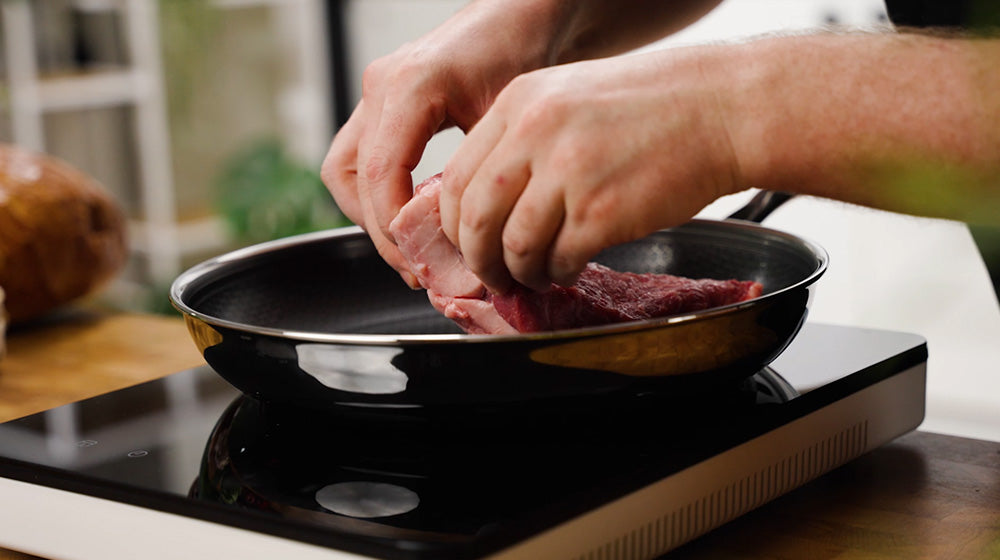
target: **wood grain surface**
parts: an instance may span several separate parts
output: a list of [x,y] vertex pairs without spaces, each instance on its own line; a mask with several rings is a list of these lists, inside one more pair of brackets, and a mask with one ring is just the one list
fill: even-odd
[[[927,559],[1000,559],[1000,443],[915,432],[882,447],[742,517],[665,556],[671,560],[744,559],[832,560]],[[203,363],[180,319],[141,315],[124,315],[75,310],[9,333],[8,354],[0,363],[0,421],[15,418],[180,371]],[[26,560],[34,557],[0,549],[0,560]]]
[[7,354],[0,362],[0,422],[16,418],[160,377],[205,363],[189,336],[182,320],[171,317],[135,314],[118,314],[80,308],[73,308],[48,317],[44,320],[14,328],[7,335]]
[[[205,363],[180,319],[153,315],[111,313],[83,308],[71,308],[26,325],[13,328],[7,335],[7,354],[0,361],[0,422],[24,416],[65,404],[140,383]],[[36,557],[0,548],[0,560],[28,560]]]

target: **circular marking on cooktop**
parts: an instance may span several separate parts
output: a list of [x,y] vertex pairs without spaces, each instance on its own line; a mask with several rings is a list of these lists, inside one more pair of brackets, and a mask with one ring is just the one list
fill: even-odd
[[315,495],[316,502],[326,509],[342,515],[359,518],[369,518],[384,517],[402,514],[414,510],[419,504],[419,496],[413,491],[401,486],[385,483],[362,481],[353,481],[332,484],[319,489]]

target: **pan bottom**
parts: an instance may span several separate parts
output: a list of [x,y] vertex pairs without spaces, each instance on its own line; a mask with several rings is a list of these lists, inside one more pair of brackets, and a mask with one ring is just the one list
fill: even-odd
[[723,411],[728,415],[739,408],[786,402],[798,395],[795,389],[769,367],[726,384],[678,387],[675,379],[671,388],[646,385],[597,394],[457,404],[404,404],[321,400],[313,403],[279,401],[247,395],[243,397],[255,401],[265,415],[277,423],[287,422],[286,418],[306,418],[314,428],[326,422],[347,422],[368,432],[379,432],[401,438],[411,431],[425,438],[430,432],[444,435],[473,426],[478,430],[492,430],[509,435],[536,433],[542,425],[547,430],[567,431],[592,430],[612,417],[618,421],[627,416],[638,422],[646,415],[654,415],[661,420],[668,416],[688,422],[698,417]]

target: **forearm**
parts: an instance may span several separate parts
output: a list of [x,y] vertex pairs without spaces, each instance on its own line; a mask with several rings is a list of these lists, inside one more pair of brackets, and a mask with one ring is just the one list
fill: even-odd
[[720,64],[728,68],[729,80],[742,84],[725,101],[741,184],[822,196],[895,211],[959,219],[972,222],[1000,223],[1000,70],[1000,40],[979,40],[908,35],[868,35],[861,34],[779,38],[752,43],[740,49],[736,60]]
[[456,21],[477,21],[487,23],[491,28],[508,30],[512,33],[503,44],[503,50],[518,51],[517,57],[525,62],[526,70],[563,63],[614,55],[637,48],[675,32],[691,24],[719,4],[721,0],[479,0],[468,5],[463,11],[467,12],[444,25],[451,26]]
[[572,8],[563,14],[558,26],[559,31],[550,50],[550,63],[571,62],[619,54],[645,45],[680,30],[701,18],[719,4],[722,0],[594,0],[564,1],[555,0],[557,4]]

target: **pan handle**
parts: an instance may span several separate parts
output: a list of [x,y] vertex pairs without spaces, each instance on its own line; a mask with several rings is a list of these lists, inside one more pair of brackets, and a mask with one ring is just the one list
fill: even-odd
[[737,219],[750,221],[760,223],[776,209],[795,196],[789,192],[761,190],[744,206],[728,216],[728,219]]

